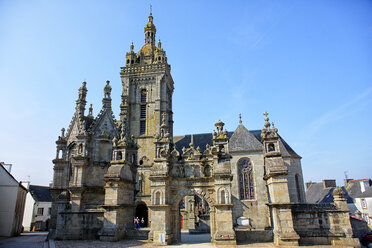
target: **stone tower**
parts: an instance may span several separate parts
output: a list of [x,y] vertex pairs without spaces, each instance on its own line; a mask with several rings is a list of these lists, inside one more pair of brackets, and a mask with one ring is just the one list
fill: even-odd
[[[155,155],[155,134],[160,128],[163,113],[167,124],[169,128],[170,137],[173,137],[173,127],[172,96],[174,89],[174,83],[170,71],[170,66],[167,62],[166,52],[162,49],[160,40],[155,46],[156,33],[156,29],[153,23],[153,17],[150,12],[147,23],[144,29],[145,37],[145,43],[137,53],[134,52],[134,47],[133,42],[130,47],[130,51],[126,54],[126,66],[121,68],[122,93],[122,97],[120,117],[121,120],[127,119],[129,126],[129,133],[135,137],[138,145],[138,154],[139,174],[144,181],[148,181],[148,174]],[[142,185],[143,195],[149,195],[149,185]]]

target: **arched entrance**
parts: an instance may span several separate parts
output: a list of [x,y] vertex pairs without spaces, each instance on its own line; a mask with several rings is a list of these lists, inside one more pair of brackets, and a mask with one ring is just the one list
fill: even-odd
[[204,199],[196,195],[186,195],[179,203],[179,209],[180,221],[181,243],[211,243],[210,226],[210,208],[208,202]]
[[138,217],[140,221],[141,220],[144,219],[144,223],[142,227],[148,227],[148,208],[145,203],[139,203],[136,207],[135,213],[135,217]]
[[[207,243],[212,242],[212,238],[215,231],[215,217],[214,219],[215,209],[213,199],[202,190],[198,189],[189,189],[181,189],[174,199],[172,209],[170,216],[170,223],[172,223],[173,231],[174,243]],[[181,226],[183,221],[183,227]]]

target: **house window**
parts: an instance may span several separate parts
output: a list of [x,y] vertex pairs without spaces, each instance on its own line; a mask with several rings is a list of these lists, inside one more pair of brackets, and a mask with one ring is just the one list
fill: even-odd
[[363,197],[363,199],[361,199],[361,205],[363,209],[366,209],[367,207],[366,201]]
[[254,185],[253,174],[252,165],[249,159],[247,158],[243,158],[245,159],[241,159],[238,163],[239,182],[240,194],[240,199],[243,200],[253,200],[254,198]]
[[43,215],[44,209],[45,208],[38,208],[37,213],[37,215]]

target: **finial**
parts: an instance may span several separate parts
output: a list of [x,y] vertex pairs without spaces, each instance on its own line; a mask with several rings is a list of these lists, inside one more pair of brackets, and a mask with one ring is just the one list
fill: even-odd
[[161,42],[159,38],[158,43],[158,48],[161,48]]
[[61,131],[61,137],[64,138],[65,134],[65,128],[62,128]]
[[192,147],[194,146],[194,136],[195,135],[191,134],[191,140],[189,146]]
[[150,3],[150,15],[152,15],[152,5]]
[[133,40],[130,46],[130,50],[132,53],[134,49]]
[[239,124],[242,124],[242,121],[241,114],[239,114]]
[[265,111],[263,114],[265,117],[265,125],[264,125],[268,130],[270,128],[269,117],[268,118],[269,113]]
[[90,104],[89,111],[89,116],[93,116],[93,108],[92,104]]

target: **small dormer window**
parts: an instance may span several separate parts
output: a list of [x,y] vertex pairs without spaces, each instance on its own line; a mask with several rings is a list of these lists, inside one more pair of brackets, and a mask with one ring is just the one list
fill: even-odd
[[272,152],[275,151],[275,148],[274,144],[270,143],[269,145],[268,143],[268,152]]

